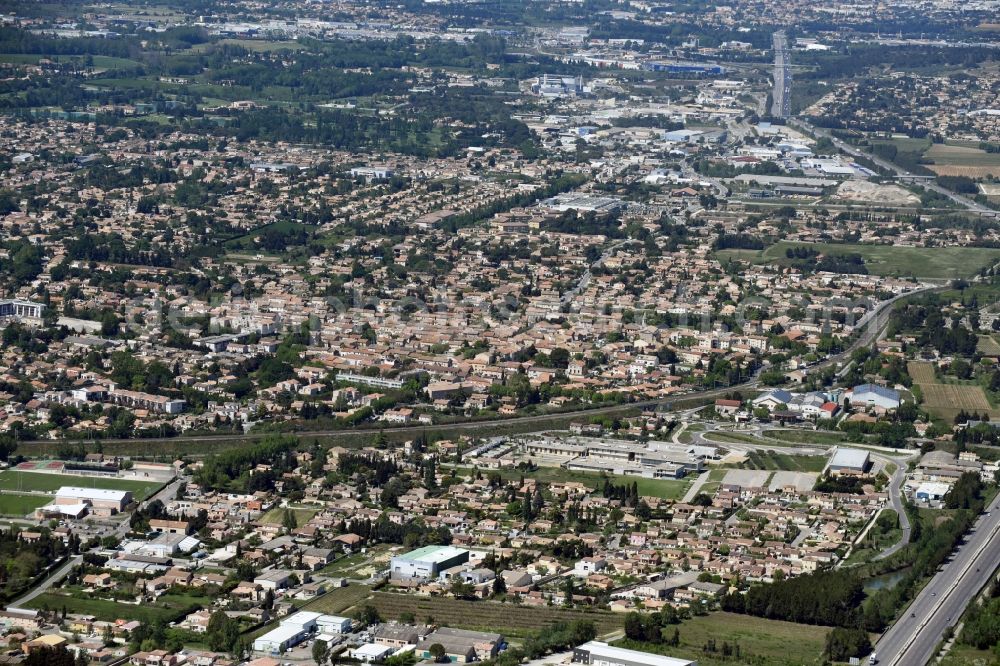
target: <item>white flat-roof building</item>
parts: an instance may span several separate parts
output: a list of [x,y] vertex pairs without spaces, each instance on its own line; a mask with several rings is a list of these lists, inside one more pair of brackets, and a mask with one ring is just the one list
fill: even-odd
[[288,649],[297,645],[317,630],[317,620],[322,617],[321,613],[306,611],[300,611],[283,619],[277,627],[254,640],[253,647],[255,651],[278,656]]
[[341,634],[350,632],[352,625],[351,619],[345,617],[330,615],[321,615],[315,619],[318,631],[325,633],[336,634]]
[[422,580],[434,578],[442,571],[469,561],[469,551],[451,546],[426,546],[391,559],[390,568],[392,579],[399,581]]
[[597,641],[591,641],[574,648],[572,661],[575,663],[590,664],[594,666],[697,666],[697,662],[685,659],[676,658],[628,649],[613,647],[605,643]]
[[388,646],[374,643],[366,643],[350,651],[350,656],[363,663],[379,663],[392,654],[394,649]]
[[99,512],[109,512],[113,514],[123,511],[132,502],[133,498],[131,491],[64,486],[57,490],[53,504],[58,505],[73,505],[86,504]]
[[951,490],[951,485],[943,482],[923,482],[916,489],[914,495],[917,500],[926,502],[931,501],[937,501],[943,499],[946,494]]
[[828,471],[833,474],[863,474],[867,472],[870,466],[870,455],[868,451],[843,447],[837,449],[828,467]]

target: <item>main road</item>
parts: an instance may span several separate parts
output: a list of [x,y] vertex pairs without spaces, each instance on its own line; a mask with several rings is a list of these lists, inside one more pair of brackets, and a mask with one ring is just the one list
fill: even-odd
[[991,503],[977,521],[965,541],[953,553],[950,559],[922,590],[902,616],[877,642],[875,651],[879,664],[890,666],[913,666],[929,664],[944,636],[945,629],[954,626],[968,605],[987,582],[995,569],[1000,555],[1000,495]]
[[783,30],[773,33],[772,42],[774,54],[774,60],[772,104],[771,115],[778,118],[788,118],[790,114],[790,100],[791,74],[787,43],[787,35]]

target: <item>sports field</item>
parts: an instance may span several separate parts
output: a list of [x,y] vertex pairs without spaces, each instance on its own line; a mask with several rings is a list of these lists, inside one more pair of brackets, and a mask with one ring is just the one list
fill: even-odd
[[923,407],[933,414],[949,422],[962,410],[969,412],[988,413],[992,416],[998,414],[991,406],[981,386],[960,384],[943,384],[938,382],[931,363],[909,362],[908,367],[909,374],[919,386],[923,396]]
[[156,490],[161,484],[157,482],[152,482],[124,479],[71,475],[38,473],[34,472],[22,472],[15,470],[6,470],[0,474],[0,491],[6,490],[37,491],[49,493],[53,492],[64,486],[72,486],[113,490],[130,490],[137,499],[143,499]]
[[47,504],[52,501],[53,497],[48,495],[25,495],[4,493],[0,495],[0,515],[11,516],[24,516],[32,512],[36,509]]
[[[599,473],[572,470],[540,464],[536,470],[524,472],[511,468],[496,470],[504,480],[513,480],[521,477],[532,478],[542,483],[579,482],[591,488],[598,488],[605,478]],[[667,499],[678,499],[683,497],[691,483],[691,479],[652,479],[629,476],[610,476],[611,481],[617,484],[636,484],[639,495]]]

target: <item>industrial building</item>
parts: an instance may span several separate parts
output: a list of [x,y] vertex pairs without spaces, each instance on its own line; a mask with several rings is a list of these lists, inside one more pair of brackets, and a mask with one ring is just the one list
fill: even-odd
[[545,74],[538,78],[537,82],[532,88],[535,93],[543,97],[550,98],[579,95],[583,93],[584,89],[582,77]]
[[459,548],[448,546],[426,546],[391,559],[390,570],[390,576],[393,581],[406,583],[434,579],[441,571],[469,562],[469,551]]
[[320,631],[327,633],[343,633],[350,630],[351,621],[347,618],[306,611],[300,611],[283,619],[276,628],[260,636],[254,640],[253,649],[257,652],[273,655],[279,655],[307,639],[311,635]]
[[640,443],[631,441],[600,438],[571,438],[563,439],[544,437],[525,443],[525,452],[530,456],[561,458],[567,459],[564,465],[569,470],[605,472],[621,475],[649,478],[683,478],[688,474],[702,471],[704,458],[711,457],[707,447],[694,447],[661,442]]
[[829,473],[835,475],[862,475],[867,473],[871,466],[870,456],[869,452],[862,450],[842,447],[837,449],[827,468]]
[[937,501],[942,500],[947,493],[951,490],[951,485],[943,482],[924,482],[917,487],[914,495],[917,501],[926,502]]
[[358,647],[351,650],[349,655],[361,663],[381,663],[395,651],[392,647],[374,643],[365,643]]
[[18,318],[41,319],[46,306],[41,303],[36,303],[22,299],[2,299],[0,302],[0,318]]
[[873,384],[861,384],[853,388],[845,397],[850,400],[850,404],[855,407],[859,406],[874,407],[886,410],[892,410],[898,408],[901,402],[900,393],[893,389]]
[[605,643],[597,641],[591,641],[574,648],[572,661],[576,663],[589,664],[596,666],[697,666],[697,662],[689,660],[648,653],[635,650],[613,647]]
[[467,663],[475,661],[486,661],[496,657],[504,640],[502,634],[481,632],[447,627],[441,627],[421,640],[416,647],[416,654],[424,659],[431,658],[430,647],[435,644],[439,644],[443,646],[450,661],[457,663]]

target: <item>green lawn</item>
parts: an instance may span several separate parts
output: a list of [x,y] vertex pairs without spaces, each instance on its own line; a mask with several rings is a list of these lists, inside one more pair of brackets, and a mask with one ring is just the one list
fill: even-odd
[[119,619],[138,620],[144,623],[151,623],[158,620],[170,623],[211,600],[175,595],[164,595],[154,604],[124,604],[111,600],[92,598],[80,598],[63,595],[55,592],[47,592],[37,597],[26,605],[31,608],[36,609],[61,610],[65,608],[67,612],[94,615],[98,620],[113,621]]
[[372,591],[369,586],[352,584],[345,587],[333,589],[320,597],[310,601],[302,606],[302,610],[307,610],[332,614],[341,614],[360,602],[369,598]]
[[821,472],[826,465],[827,456],[814,456],[789,454],[771,451],[751,451],[748,455],[748,461],[743,464],[743,468],[752,469],[786,471],[813,472]]
[[979,650],[972,647],[956,643],[944,658],[939,662],[939,666],[997,666],[1000,662],[1000,658],[994,653],[989,650]]
[[[0,63],[27,64],[36,64],[42,59],[48,58],[62,63],[81,62],[85,56],[63,55],[59,56],[28,54],[0,54]],[[96,55],[92,57],[93,68],[98,69],[128,69],[140,66],[140,62],[129,59],[106,56]]]
[[31,513],[36,509],[52,501],[53,497],[49,496],[5,494],[0,494],[0,515],[21,516]]
[[808,247],[823,253],[838,254],[859,254],[863,257],[868,271],[875,275],[948,279],[974,276],[981,268],[989,266],[1000,260],[1000,249],[971,247],[899,247],[888,245],[811,243],[780,241],[762,251],[748,250],[724,250],[716,253],[716,257],[721,261],[733,259],[760,264],[765,263],[787,264],[786,249],[793,247]]
[[[695,617],[678,625],[680,644],[677,648],[634,642],[626,639],[616,642],[617,646],[697,660],[699,666],[715,666],[723,664],[753,664],[757,666],[802,666],[824,663],[822,657],[828,627],[804,625],[724,612],[715,612],[708,615]],[[714,639],[717,647],[721,651],[722,642],[739,645],[741,657],[724,659],[721,654],[712,655],[705,652],[704,648],[709,639]]]
[[[283,523],[285,508],[277,507],[267,512],[260,519],[261,523],[279,525]],[[306,509],[292,508],[291,510],[295,517],[297,526],[303,526],[319,512],[315,509]]]
[[[704,439],[714,442],[721,443],[741,443],[763,445],[768,443],[755,436],[750,434],[725,431],[710,431],[703,435]],[[775,446],[781,446],[776,443]]]
[[720,486],[728,470],[721,468],[709,470],[709,479],[706,483],[702,485],[700,492],[708,495],[713,496]]
[[816,244],[781,241],[764,250],[760,260],[766,262],[776,261],[782,263],[785,259],[786,248],[800,246],[810,247],[824,253],[841,254],[859,254],[864,258],[866,267],[871,274],[882,275],[910,276],[947,279],[972,276],[981,269],[1000,260],[1000,249],[969,247],[942,247],[938,248],[898,247],[886,245],[840,244]]
[[834,431],[813,431],[791,430],[775,430],[769,430],[762,433],[767,437],[791,443],[799,443],[809,445],[830,445],[842,443],[847,435]]
[[6,470],[0,474],[0,491],[7,490],[15,490],[53,492],[64,486],[72,486],[113,490],[131,490],[137,499],[143,499],[160,487],[161,483],[136,480],[85,476],[24,472],[13,470]]

